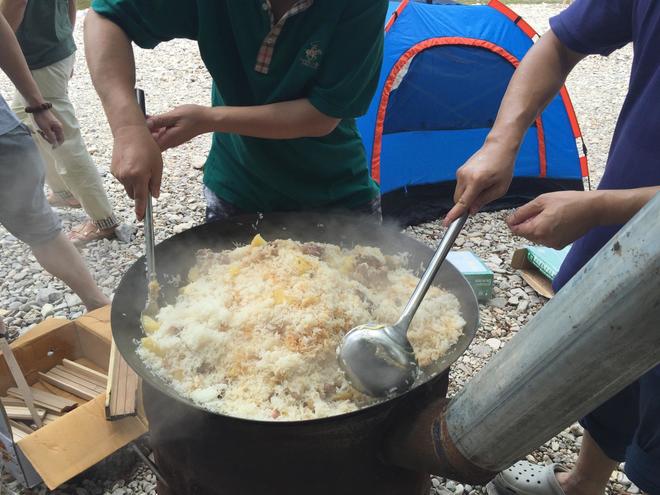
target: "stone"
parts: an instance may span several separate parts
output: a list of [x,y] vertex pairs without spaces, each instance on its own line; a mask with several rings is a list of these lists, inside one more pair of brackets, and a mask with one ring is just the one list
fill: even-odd
[[181,233],[192,228],[194,224],[190,223],[181,223],[174,226],[173,231],[176,234]]
[[132,224],[121,224],[114,230],[118,240],[123,243],[130,243],[134,238],[136,233],[137,227]]
[[38,291],[36,299],[36,303],[40,306],[42,306],[48,303],[53,303],[57,302],[62,298],[62,294],[57,290],[50,288],[45,288]]
[[506,307],[507,301],[506,299],[500,297],[496,297],[496,298],[491,299],[488,303],[489,306],[493,306],[498,308],[502,308]]
[[74,307],[82,304],[82,300],[80,298],[77,294],[66,294],[65,297],[65,301],[69,308],[70,307]]
[[480,344],[471,348],[471,352],[474,356],[482,358],[485,358],[491,355],[493,351],[492,348],[487,345]]
[[42,307],[41,312],[42,317],[45,318],[53,313],[54,309],[54,308],[53,304],[47,303]]
[[486,345],[487,345],[495,351],[499,350],[502,344],[500,340],[495,338],[491,338],[487,340],[486,341]]

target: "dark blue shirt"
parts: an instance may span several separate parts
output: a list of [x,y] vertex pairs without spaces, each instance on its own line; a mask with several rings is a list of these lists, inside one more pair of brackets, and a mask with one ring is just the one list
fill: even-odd
[[[660,0],[576,0],[569,8],[550,20],[552,31],[567,48],[580,53],[607,55],[631,42],[633,43],[634,56],[628,92],[616,126],[605,171],[598,189],[629,189],[660,185]],[[596,227],[575,242],[553,283],[555,290],[559,290],[600,250],[622,226]],[[597,119],[599,115],[592,115],[588,117]]]

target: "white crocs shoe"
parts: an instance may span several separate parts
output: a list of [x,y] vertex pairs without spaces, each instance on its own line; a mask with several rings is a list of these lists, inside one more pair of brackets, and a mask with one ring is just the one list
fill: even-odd
[[556,478],[555,473],[560,472],[568,472],[567,468],[561,465],[557,464],[542,466],[530,463],[526,461],[521,461],[497,475],[487,486],[488,495],[565,495]]

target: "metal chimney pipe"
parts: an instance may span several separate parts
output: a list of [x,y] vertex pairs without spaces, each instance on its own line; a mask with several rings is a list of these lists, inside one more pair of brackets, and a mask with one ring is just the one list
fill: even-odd
[[450,402],[437,404],[435,411],[426,410],[414,413],[393,434],[386,448],[386,458],[397,465],[420,469],[420,462],[429,472],[471,483],[482,483],[554,436],[579,418],[588,413],[660,362],[660,193],[626,225]]

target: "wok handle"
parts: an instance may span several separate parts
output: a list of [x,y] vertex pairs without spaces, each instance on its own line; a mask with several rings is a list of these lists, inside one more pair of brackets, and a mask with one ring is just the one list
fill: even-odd
[[455,446],[447,430],[445,414],[450,399],[442,398],[431,402],[422,408],[408,408],[400,412],[393,423],[394,427],[389,430],[383,449],[383,460],[389,464],[412,471],[428,473],[464,483],[484,485],[497,474],[483,469],[473,464],[461,454]]

